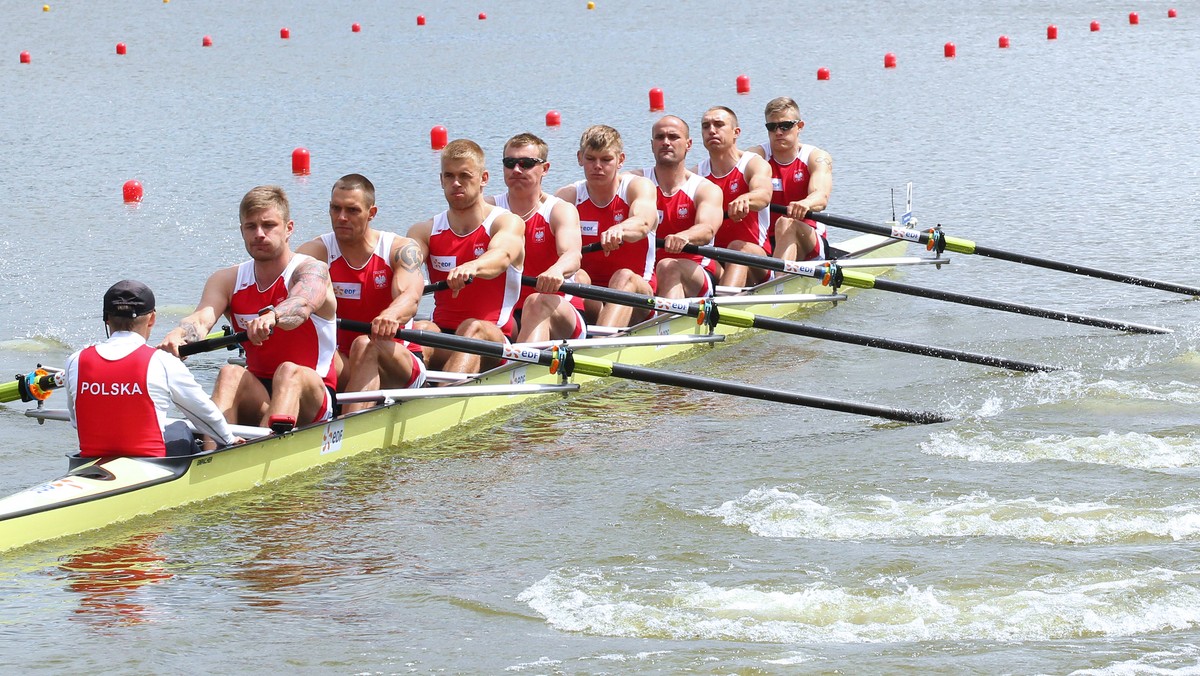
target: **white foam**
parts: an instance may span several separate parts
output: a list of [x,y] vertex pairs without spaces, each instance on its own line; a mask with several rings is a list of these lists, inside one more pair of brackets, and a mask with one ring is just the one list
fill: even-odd
[[1105,676],[1147,675],[1200,676],[1200,648],[1191,644],[1186,644],[1167,651],[1158,651],[1144,654],[1135,659],[1119,661],[1102,668],[1075,670],[1071,676],[1080,675]]
[[1025,463],[1046,460],[1061,460],[1147,469],[1187,468],[1200,466],[1200,441],[1190,436],[1163,438],[1135,432],[1120,433],[1110,432],[1099,436],[1083,437],[1060,435],[1052,435],[1023,440],[1004,434],[990,432],[948,431],[933,433],[929,440],[921,444],[921,450],[927,454],[983,462]]

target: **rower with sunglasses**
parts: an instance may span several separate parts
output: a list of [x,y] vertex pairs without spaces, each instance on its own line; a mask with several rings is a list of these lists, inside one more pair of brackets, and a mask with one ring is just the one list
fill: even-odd
[[586,338],[588,329],[583,317],[583,299],[564,295],[559,290],[564,281],[587,281],[575,278],[581,263],[581,236],[578,212],[574,205],[543,191],[542,182],[550,167],[547,143],[532,133],[521,133],[507,141],[503,150],[504,181],[508,192],[485,200],[521,216],[525,224],[525,253],[524,274],[538,279],[536,288],[523,285],[514,310],[519,325],[518,342]]
[[772,204],[786,207],[787,215],[772,213],[773,256],[785,260],[813,260],[826,258],[828,247],[824,226],[806,217],[810,211],[820,211],[826,208],[832,186],[832,159],[828,153],[814,146],[798,143],[799,132],[804,126],[796,102],[789,97],[778,97],[767,103],[765,110],[766,127],[770,141],[750,150],[769,161],[772,171]]
[[692,144],[687,123],[676,116],[669,115],[661,118],[652,127],[652,149],[656,164],[640,171],[656,185],[659,222],[656,235],[664,241],[655,270],[658,280],[658,295],[667,298],[695,298],[715,295],[718,270],[716,262],[704,256],[682,252],[685,245],[711,245],[722,222],[723,195],[721,189],[710,181],[686,169],[686,155]]

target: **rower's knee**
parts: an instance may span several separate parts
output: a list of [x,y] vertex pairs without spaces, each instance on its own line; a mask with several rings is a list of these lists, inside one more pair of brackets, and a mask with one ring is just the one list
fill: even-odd
[[460,336],[476,339],[492,340],[493,329],[499,331],[495,324],[475,319],[464,321],[457,329],[456,334]]

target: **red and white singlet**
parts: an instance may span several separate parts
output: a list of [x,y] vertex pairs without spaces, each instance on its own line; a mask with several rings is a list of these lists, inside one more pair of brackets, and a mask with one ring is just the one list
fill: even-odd
[[[808,162],[811,153],[815,147],[802,143],[793,161],[785,165],[780,164],[772,155],[770,144],[766,143],[761,145],[765,152],[766,158],[772,169],[772,204],[786,206],[792,202],[808,197],[810,172]],[[825,225],[811,219],[803,220],[815,229],[820,241],[821,251],[815,252],[818,257],[826,250],[827,235]],[[771,232],[774,235],[774,226],[781,214],[771,212],[770,216]]]
[[[668,235],[680,233],[694,226],[696,215],[695,192],[704,180],[700,175],[692,173],[684,183],[670,196],[666,196],[659,185],[655,172],[655,167],[646,167],[642,173],[656,185],[659,220],[656,237],[662,238]],[[702,267],[715,279],[718,275],[716,262],[706,257],[694,254],[682,253],[674,254],[664,251],[659,254],[660,258],[675,258],[693,261]],[[712,245],[712,239],[707,244]]]
[[[769,238],[770,214],[769,208],[765,208],[757,212],[751,211],[742,220],[734,222],[726,216],[717,232],[714,241],[716,247],[728,248],[733,241],[740,241],[755,244],[763,248],[768,255],[772,252]],[[710,159],[705,159],[700,162],[697,173],[715,184],[721,189],[723,196],[723,207],[727,207],[732,200],[748,193],[750,189],[745,174],[747,165],[755,155],[749,152],[743,152],[734,168],[721,177],[714,176]]]
[[[525,255],[523,269],[523,274],[534,277],[538,276],[558,261],[559,254],[554,233],[550,225],[551,214],[556,205],[563,201],[552,195],[547,195],[545,200],[525,222]],[[519,298],[514,308],[518,310],[522,308],[527,297],[535,292],[535,288],[522,285]],[[496,206],[510,210],[507,192],[495,197]],[[583,299],[560,293],[556,295],[565,296],[576,309],[583,311]],[[567,282],[575,281],[568,277]]]
[[[314,312],[301,326],[291,330],[276,329],[270,337],[258,347],[247,341],[244,345],[247,369],[258,378],[270,381],[281,362],[289,362],[313,369],[331,389],[337,387],[333,358],[336,347],[336,321],[317,316]],[[236,331],[245,331],[249,321],[255,319],[262,308],[281,303],[287,298],[292,274],[299,264],[312,258],[302,254],[294,254],[282,274],[264,289],[260,289],[254,273],[254,260],[239,264],[234,292],[230,301],[229,313]]]
[[115,360],[109,360],[100,355],[94,346],[85,349],[80,353],[75,394],[75,413],[79,435],[80,456],[95,457],[115,454],[142,457],[164,457],[166,449],[155,404],[149,393],[147,372],[155,349],[142,345],[126,356]]
[[[327,262],[334,292],[337,299],[337,317],[369,323],[391,304],[393,269],[391,265],[391,253],[396,237],[394,233],[379,230],[379,239],[371,256],[361,268],[352,267],[342,255],[334,233],[322,234],[321,239],[327,250]],[[363,334],[337,329],[337,349],[348,356],[353,339]],[[422,353],[421,346],[398,340],[416,354]],[[411,329],[413,325],[411,318],[404,328]]]
[[[588,253],[583,255],[581,266],[591,278],[591,283],[600,286],[608,286],[612,276],[619,270],[627,268],[647,281],[652,289],[656,288],[655,266],[656,254],[652,233],[638,242],[625,242],[607,255],[602,251]],[[583,246],[599,242],[602,232],[626,219],[629,214],[628,187],[635,177],[630,174],[621,174],[616,194],[606,205],[598,205],[591,201],[585,179],[574,183],[576,194],[576,205],[580,218]]]
[[[495,323],[507,337],[511,337],[515,329],[512,313],[521,289],[521,270],[510,265],[504,273],[492,279],[477,278],[460,290],[456,299],[451,290],[437,291],[434,296],[433,322],[444,331],[452,333],[466,320],[473,319]],[[498,207],[492,209],[481,225],[465,235],[459,235],[452,230],[445,211],[435,216],[429,242],[429,256],[427,265],[430,281],[434,283],[446,280],[450,271],[460,265],[478,258],[486,252],[491,242],[491,229],[496,217],[509,211]]]

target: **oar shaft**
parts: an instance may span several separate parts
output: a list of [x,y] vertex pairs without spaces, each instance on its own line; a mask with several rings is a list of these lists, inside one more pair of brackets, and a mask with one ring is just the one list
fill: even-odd
[[213,338],[207,338],[196,342],[183,345],[179,349],[179,353],[181,357],[189,356],[203,352],[210,351],[232,346],[239,343],[244,342],[249,339],[245,331]]
[[11,402],[20,399],[20,385],[18,381],[14,380],[6,383],[0,384],[0,403],[5,402]]

